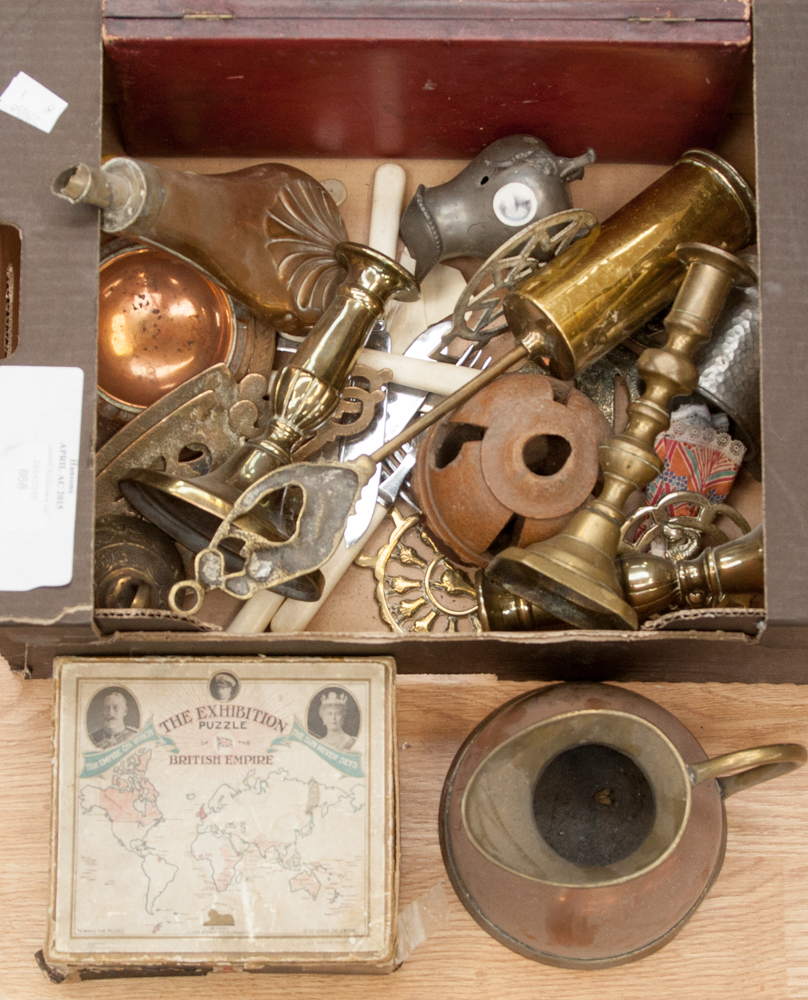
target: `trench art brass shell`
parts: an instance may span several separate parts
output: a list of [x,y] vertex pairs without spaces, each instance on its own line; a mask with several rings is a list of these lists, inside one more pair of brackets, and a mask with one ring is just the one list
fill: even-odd
[[598,446],[608,438],[611,428],[594,403],[569,386],[539,373],[517,373],[503,375],[430,430],[419,446],[413,487],[428,529],[444,548],[465,565],[485,566],[496,552],[509,545],[528,545],[556,534],[566,525],[576,510],[590,497],[599,475]]
[[615,563],[626,501],[634,490],[642,488],[659,474],[662,464],[653,447],[656,436],[670,425],[668,408],[673,397],[690,393],[695,386],[699,374],[691,359],[699,345],[707,342],[732,284],[753,283],[757,278],[744,262],[720,249],[699,244],[680,244],[678,254],[689,269],[665,322],[668,339],[663,349],[646,349],[637,364],[646,386],[643,396],[629,407],[629,422],[623,433],[609,439],[600,449],[605,485],[597,498],[588,502],[561,534],[523,550],[512,546],[496,556],[485,570],[492,580],[513,594],[580,628],[638,628],[637,614],[624,599]]
[[[289,463],[293,448],[327,421],[339,403],[340,395],[358,354],[374,324],[382,317],[387,300],[394,298],[413,300],[420,294],[412,276],[393,261],[369,248],[343,242],[335,250],[336,258],[348,271],[348,276],[289,363],[278,372],[271,394],[270,413],[260,436],[252,439],[213,472],[192,480],[149,469],[133,470],[120,481],[121,492],[136,510],[190,550],[198,552],[206,547],[243,493],[273,471]],[[252,507],[239,527],[264,537],[272,544],[285,541],[294,530],[294,520],[281,510],[274,514],[264,507]],[[296,599],[318,600],[322,589],[322,577],[317,587],[311,586],[311,577],[302,577],[279,592]]]
[[798,744],[779,744],[735,752],[709,760],[696,739],[677,718],[655,703],[628,690],[592,683],[548,685],[520,696],[500,707],[474,729],[457,753],[445,780],[439,815],[439,832],[445,868],[460,900],[480,926],[506,947],[538,962],[573,969],[597,969],[628,963],[649,955],[672,940],[694,913],[722,869],[727,829],[724,800],[732,794],[805,764],[807,750]]
[[572,245],[504,299],[504,312],[513,333],[520,341],[532,336],[544,345],[531,353],[542,357],[550,374],[568,381],[672,302],[685,271],[675,249],[681,242],[698,241],[736,252],[753,242],[755,231],[755,201],[749,186],[729,164],[712,152],[693,149],[682,156],[672,169],[614,214],[595,231]]

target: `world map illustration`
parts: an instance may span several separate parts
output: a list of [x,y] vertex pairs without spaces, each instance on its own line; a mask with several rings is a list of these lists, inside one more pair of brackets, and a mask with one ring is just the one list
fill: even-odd
[[168,766],[168,752],[161,748],[137,748],[106,773],[78,782],[73,923],[76,936],[115,935],[122,937],[224,935],[252,937],[258,927],[263,935],[357,935],[367,932],[366,780],[340,774],[299,744],[269,757],[269,767],[229,768],[223,781],[223,768],[184,768]]

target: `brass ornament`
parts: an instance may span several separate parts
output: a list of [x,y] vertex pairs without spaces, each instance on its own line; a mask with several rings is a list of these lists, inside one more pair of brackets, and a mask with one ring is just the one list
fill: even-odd
[[[618,555],[630,555],[654,550],[655,555],[661,554],[674,561],[690,558],[700,552],[707,541],[713,545],[719,545],[729,541],[729,536],[717,523],[718,519],[724,517],[736,525],[742,534],[748,533],[751,529],[745,518],[728,504],[711,502],[705,495],[686,491],[678,491],[664,496],[656,505],[640,507],[627,518],[621,530]],[[671,508],[684,503],[697,508],[697,514],[671,514]],[[637,535],[640,525],[644,529]],[[661,546],[663,552],[655,551]]]
[[[389,298],[417,299],[418,290],[411,276],[397,264],[372,249],[345,242],[336,249],[337,257],[350,272],[337,294],[289,363],[276,374],[271,393],[270,408],[260,436],[249,441],[223,464],[203,478],[189,479],[147,469],[133,470],[120,483],[121,491],[138,511],[179,542],[197,553],[206,547],[230,513],[237,499],[269,474],[290,463],[293,449],[326,422],[338,405],[340,396],[357,356],[373,325],[380,319]],[[284,541],[291,528],[282,512],[276,514],[250,506],[249,529],[272,543]],[[310,599],[299,593],[288,593],[295,598]]]
[[461,631],[462,623],[467,622],[473,632],[480,632],[481,628],[476,612],[476,599],[474,585],[465,572],[440,553],[420,523],[420,515],[404,517],[393,507],[389,515],[393,522],[390,537],[375,556],[362,555],[355,560],[358,565],[373,568],[376,581],[375,595],[382,618],[394,632],[419,634],[432,631],[451,633]]
[[522,341],[531,336],[543,343],[535,351],[551,375],[567,381],[610,350],[672,301],[685,273],[675,248],[683,242],[701,241],[731,252],[745,248],[755,239],[755,205],[752,190],[728,162],[706,150],[692,150],[684,154],[673,168],[594,230],[525,281],[504,299],[505,316],[514,335]]
[[653,447],[656,436],[670,425],[668,407],[673,397],[691,392],[699,375],[691,359],[700,344],[708,341],[731,285],[754,282],[757,278],[744,262],[720,249],[699,244],[681,244],[677,251],[689,269],[665,322],[668,338],[663,349],[646,349],[637,364],[646,386],[643,396],[629,407],[629,422],[623,433],[609,439],[600,449],[605,485],[597,498],[588,502],[561,534],[526,549],[508,548],[493,559],[485,571],[495,583],[521,598],[536,605],[579,628],[638,628],[637,614],[624,599],[615,564],[626,500],[637,489],[641,489],[659,474],[662,464]]

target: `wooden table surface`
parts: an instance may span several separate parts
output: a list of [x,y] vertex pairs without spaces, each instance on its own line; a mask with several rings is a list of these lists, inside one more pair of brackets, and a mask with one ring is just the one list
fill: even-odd
[[[219,974],[200,979],[158,979],[51,984],[37,968],[33,956],[45,940],[48,879],[52,683],[13,676],[0,661],[0,778],[3,791],[0,836],[3,876],[0,880],[0,999],[37,1000],[44,997],[167,1000],[186,997],[232,1000],[239,997],[311,1000],[322,995],[334,1000],[437,998],[585,1000],[746,1000],[753,997],[786,1000],[808,994],[808,768],[743,793],[728,801],[728,844],[725,865],[707,900],[678,937],[660,952],[630,966],[588,973],[554,969],[525,960],[495,942],[471,919],[453,893],[442,864],[437,834],[437,814],[442,782],[456,749],[473,726],[494,708],[533,685],[498,681],[492,676],[407,676],[398,682],[401,840],[401,908],[439,886],[448,901],[449,918],[409,955],[399,971],[386,977],[288,975],[283,977]],[[793,741],[808,743],[808,687],[698,684],[637,684],[628,686],[661,704],[681,718],[711,755],[760,744]]]

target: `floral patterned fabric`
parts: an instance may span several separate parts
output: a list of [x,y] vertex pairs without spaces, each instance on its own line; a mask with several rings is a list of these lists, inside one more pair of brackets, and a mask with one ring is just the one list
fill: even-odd
[[[656,452],[663,462],[663,472],[645,488],[649,504],[656,504],[668,493],[685,490],[703,494],[713,503],[721,503],[725,501],[735,480],[746,449],[740,441],[734,440],[723,428],[728,425],[723,415],[711,416],[706,406],[686,404],[672,415],[670,428],[658,436],[655,443]],[[671,512],[674,516],[698,513],[690,504],[677,504]]]

